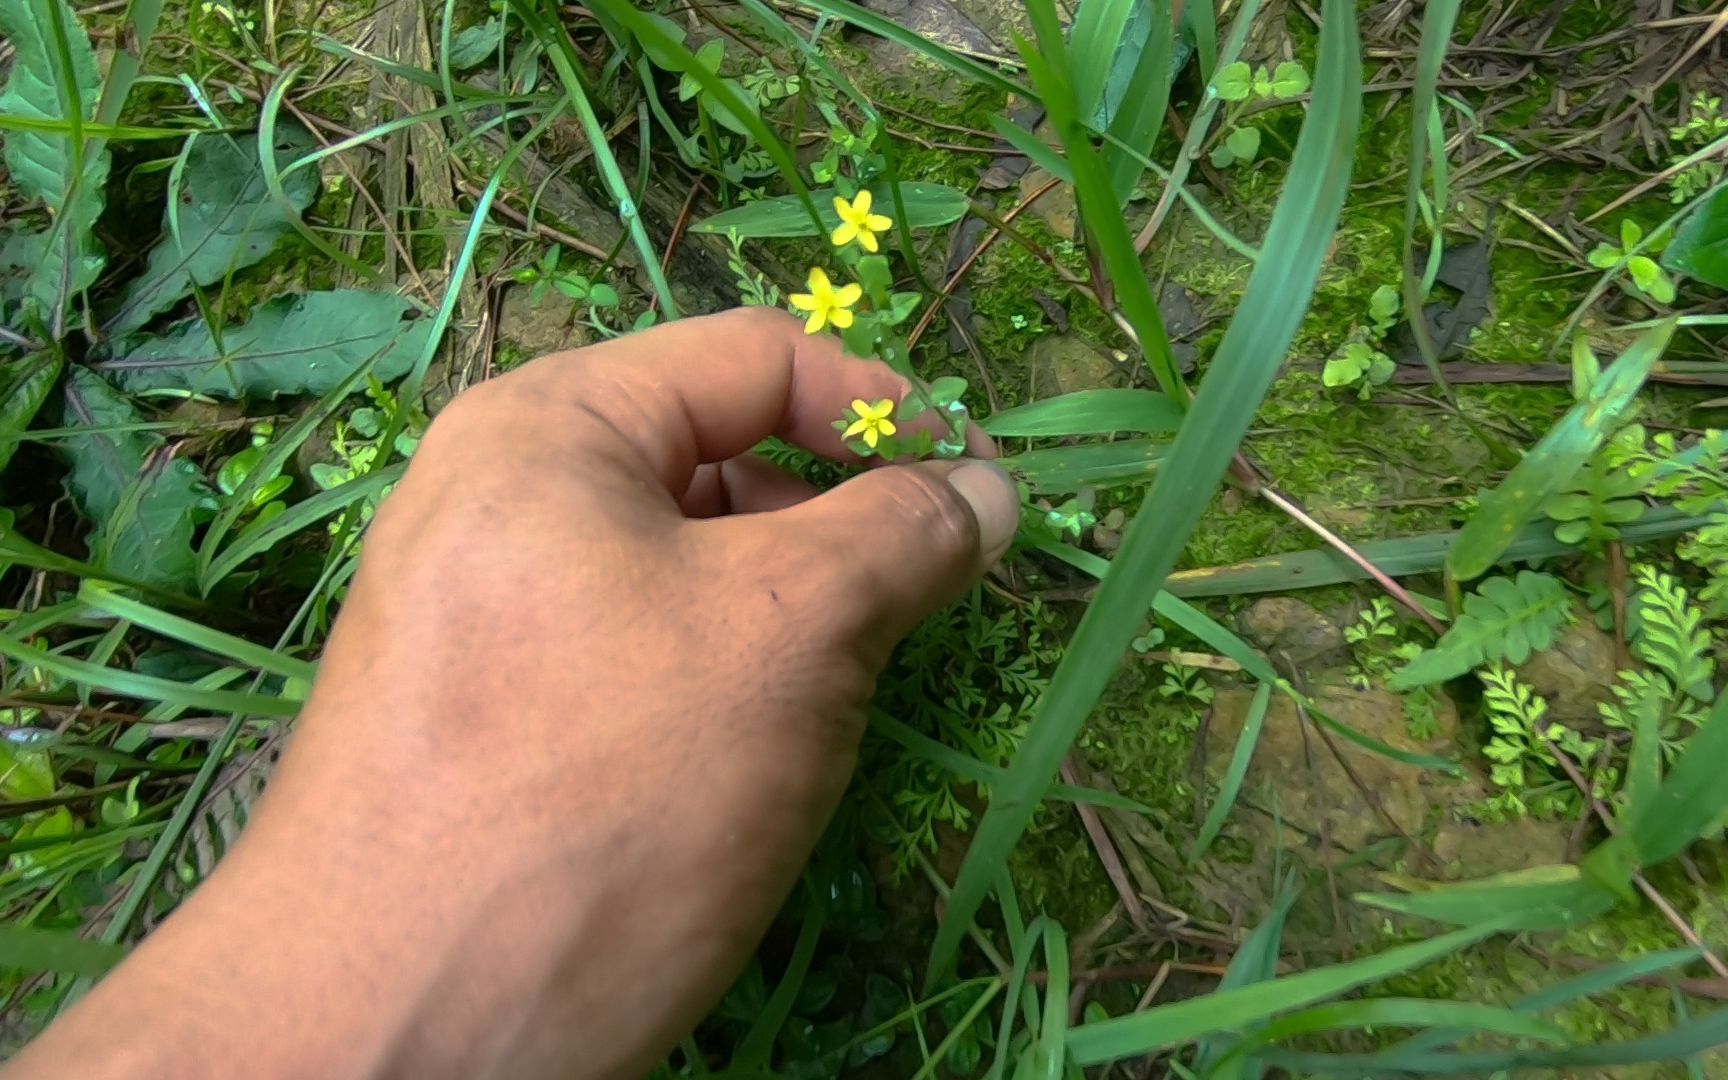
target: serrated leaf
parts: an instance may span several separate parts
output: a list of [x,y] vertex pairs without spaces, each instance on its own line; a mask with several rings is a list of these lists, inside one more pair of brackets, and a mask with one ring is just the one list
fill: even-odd
[[[172,591],[189,591],[195,580],[195,555],[191,541],[196,523],[213,504],[213,496],[194,464],[174,456],[161,438],[147,431],[95,433],[58,440],[56,450],[69,467],[68,487],[80,512],[95,525],[89,539],[92,563],[119,576]],[[66,385],[66,421],[69,426],[110,427],[138,423],[142,418],[128,399],[86,368],[74,368]]]
[[[692,226],[694,232],[725,234],[734,230],[743,238],[783,238],[819,235],[798,196],[778,196],[753,201],[710,217]],[[951,224],[965,214],[969,204],[966,194],[958,189],[938,183],[911,182],[900,185],[910,228],[925,228]],[[836,189],[824,188],[810,192],[826,232],[839,225],[839,218],[832,205]],[[894,214],[892,193],[886,184],[871,186],[875,213]]]
[[[151,251],[144,273],[127,287],[104,329],[109,336],[127,334],[199,287],[222,281],[229,273],[258,263],[287,235],[318,192],[318,178],[314,169],[301,169],[282,177],[283,193],[296,212],[291,215],[269,195],[256,136],[197,136],[187,154],[182,180],[174,205],[164,212],[162,238]],[[273,152],[278,170],[313,148],[314,141],[304,129],[288,124],[278,125]]]
[[232,399],[268,398],[281,394],[322,394],[332,389],[358,366],[379,353],[374,375],[384,382],[400,377],[410,368],[426,344],[433,322],[425,318],[406,321],[415,308],[406,300],[391,294],[348,289],[284,296],[258,307],[246,323],[222,330],[220,350],[203,320],[196,320],[164,336],[138,341],[127,347],[123,356],[91,366],[131,393],[170,388]]
[[41,352],[26,357],[0,362],[0,469],[4,469],[19,445],[15,437],[26,429],[41,407],[58,379],[63,365],[60,354],[52,352]]
[[[105,149],[82,157],[69,132],[54,130],[12,130],[5,138],[4,160],[15,189],[27,199],[45,204],[54,220],[49,229],[35,235],[33,257],[23,265],[32,272],[26,294],[34,318],[49,323],[64,299],[92,285],[103,265],[93,237],[93,226],[101,213],[110,157]],[[92,119],[102,87],[95,53],[65,0],[0,0],[0,37],[11,41],[16,52],[4,91],[0,93],[0,113],[60,124],[72,115]],[[70,80],[62,69],[61,40],[71,63]]]
[[1570,619],[1570,594],[1556,577],[1523,570],[1515,577],[1495,577],[1483,581],[1476,592],[1465,598],[1461,614],[1433,648],[1424,651],[1388,680],[1388,689],[1400,691],[1455,678],[1483,664],[1500,660],[1522,664],[1534,649],[1550,648],[1558,632]]
[[1728,188],[1718,191],[1689,214],[1680,225],[1673,240],[1662,255],[1662,264],[1670,269],[1719,288],[1728,288]]

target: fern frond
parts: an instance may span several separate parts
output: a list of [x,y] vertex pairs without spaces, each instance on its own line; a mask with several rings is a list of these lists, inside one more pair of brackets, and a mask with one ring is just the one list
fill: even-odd
[[1517,665],[1528,659],[1532,651],[1549,648],[1571,619],[1570,593],[1557,577],[1523,570],[1515,576],[1485,579],[1475,593],[1465,598],[1459,618],[1431,649],[1425,650],[1389,680],[1389,689],[1403,690],[1456,678],[1486,663],[1505,660]]
[[1667,676],[1673,687],[1699,701],[1709,701],[1713,696],[1714,660],[1712,656],[1713,639],[1704,622],[1704,615],[1690,600],[1686,590],[1671,576],[1648,566],[1640,566],[1634,571],[1639,588],[1636,598],[1640,617],[1640,629],[1632,648],[1639,658]]

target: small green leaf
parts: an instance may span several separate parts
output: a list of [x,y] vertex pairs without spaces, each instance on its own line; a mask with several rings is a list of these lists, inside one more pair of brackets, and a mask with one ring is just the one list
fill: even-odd
[[1261,142],[1261,133],[1259,128],[1252,126],[1244,126],[1236,129],[1227,136],[1225,143],[1236,161],[1244,164],[1250,163],[1256,158]]
[[1397,316],[1401,308],[1400,290],[1392,285],[1384,284],[1377,287],[1371,296],[1369,308],[1371,318],[1377,323],[1386,323]]
[[1289,60],[1278,63],[1271,77],[1271,95],[1278,98],[1291,98],[1306,92],[1310,85],[1309,75],[1305,67],[1298,61]]
[[13,972],[46,973],[86,976],[99,976],[118,964],[127,952],[125,946],[79,937],[71,930],[49,930],[16,925],[0,927],[0,967]]
[[1623,261],[1623,255],[1620,249],[1606,243],[1599,243],[1587,256],[1587,260],[1593,267],[1606,270],[1617,266]]
[[404,375],[424,348],[433,320],[409,318],[414,309],[406,300],[391,294],[346,289],[279,297],[255,309],[247,323],[222,330],[220,350],[203,320],[196,320],[165,335],[134,342],[120,357],[90,365],[132,393],[172,388],[234,399],[267,398],[282,394],[323,394],[338,384],[357,366],[380,353],[372,374],[386,382]]
[[[195,137],[187,155],[176,203],[163,213],[162,238],[151,251],[143,274],[129,284],[104,329],[110,336],[127,333],[198,288],[219,282],[235,271],[258,263],[294,228],[299,216],[315,199],[319,183],[316,169],[301,169],[282,177],[283,193],[297,213],[290,215],[271,198],[265,179],[257,136],[206,135]],[[316,146],[310,134],[294,124],[278,125],[274,157],[278,170]]]
[[[778,196],[753,201],[710,217],[692,226],[694,232],[724,234],[735,230],[741,238],[783,238],[817,236],[817,231],[797,196]],[[950,224],[966,214],[970,201],[964,191],[943,184],[913,182],[900,184],[909,222],[903,223],[912,228],[928,228]],[[831,230],[839,224],[839,218],[831,205],[837,192],[833,187],[811,191],[825,230]],[[893,215],[892,195],[886,183],[870,186],[873,196],[873,212]]]
[[588,299],[591,304],[599,308],[612,308],[618,306],[620,298],[615,288],[609,284],[602,282],[596,282],[589,288]]
[[[753,136],[753,129],[749,122],[741,118],[717,95],[703,90],[700,97],[703,106],[718,123],[737,134],[749,137]],[[719,81],[729,88],[746,109],[759,120],[759,110],[755,96],[747,91],[737,79],[725,78]]]
[[1220,69],[1214,79],[1214,88],[1220,98],[1230,102],[1242,101],[1248,98],[1252,92],[1254,81],[1253,71],[1246,62],[1236,61]]

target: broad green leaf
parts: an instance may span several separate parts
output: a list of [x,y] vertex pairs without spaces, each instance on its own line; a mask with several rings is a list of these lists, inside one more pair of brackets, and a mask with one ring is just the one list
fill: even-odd
[[[110,158],[104,148],[87,155],[78,131],[14,130],[5,138],[4,161],[15,189],[27,199],[45,204],[53,224],[22,243],[30,273],[27,306],[36,320],[52,322],[65,299],[89,287],[101,272],[102,259],[92,233],[102,209]],[[0,93],[0,113],[25,120],[56,121],[77,118],[76,128],[95,116],[101,85],[95,53],[65,0],[0,0],[0,39],[10,40],[16,51],[4,91]]]
[[880,37],[898,43],[924,58],[959,74],[969,81],[989,87],[996,93],[1027,96],[1027,89],[1003,77],[992,67],[969,58],[921,35],[891,19],[849,0],[810,0],[807,6]]
[[16,972],[85,975],[102,975],[125,957],[127,949],[123,946],[81,938],[71,931],[9,925],[0,927],[0,969]]
[[1123,42],[1130,17],[1139,5],[1137,0],[1085,0],[1080,4],[1068,36],[1067,49],[1069,65],[1074,72],[1073,89],[1076,105],[1081,116],[1092,117],[1102,103],[1102,95],[1116,55]]
[[1183,411],[1162,394],[1149,390],[1105,388],[1079,391],[1045,399],[998,413],[978,422],[981,429],[994,437],[1051,437],[1110,434],[1122,432],[1159,433],[1175,431],[1180,423]]
[[1085,487],[1149,481],[1170,448],[1168,443],[1146,440],[1124,440],[1116,442],[1034,450],[1000,459],[999,464],[1039,493],[1073,492]]
[[451,43],[449,58],[450,67],[457,72],[467,71],[486,62],[496,54],[503,37],[503,22],[495,14],[483,22],[466,28],[457,33]]
[[1126,207],[1146,167],[1140,159],[1150,155],[1164,120],[1171,84],[1192,51],[1176,38],[1176,15],[1169,0],[1137,0],[1133,6],[1133,17],[1111,63],[1103,97],[1090,121],[1095,129],[1106,131],[1109,137],[1102,149],[1105,166],[1118,207]]
[[321,394],[340,383],[355,367],[377,356],[373,374],[384,382],[407,373],[425,344],[432,320],[412,318],[415,310],[407,300],[392,294],[346,289],[279,297],[255,309],[247,323],[222,330],[220,348],[201,318],[160,337],[131,340],[122,355],[91,366],[131,393],[168,388],[233,399],[269,398],[281,394]]
[[1214,81],[1214,88],[1219,97],[1226,101],[1234,102],[1244,100],[1251,94],[1253,86],[1253,71],[1248,63],[1236,60],[1219,70]]
[[1483,664],[1503,659],[1519,665],[1527,661],[1532,651],[1550,648],[1559,632],[1570,620],[1570,594],[1562,582],[1553,576],[1525,570],[1512,577],[1497,577],[1484,580],[1477,590],[1464,599],[1461,615],[1433,647],[1422,652],[1388,681],[1388,688],[1398,692],[1455,678]]
[[46,351],[19,358],[0,361],[0,471],[5,468],[18,446],[17,436],[28,427],[59,378],[64,362],[57,352]]
[[1662,262],[1667,268],[1718,288],[1728,289],[1728,188],[1722,188],[1689,213],[1679,226],[1672,241],[1663,253]]
[[[1288,176],[1236,314],[1220,342],[1181,429],[1159,469],[1152,489],[1124,533],[1122,544],[1041,698],[1003,786],[995,792],[964,860],[932,950],[931,971],[945,972],[995,876],[1035,813],[1038,801],[1109,682],[1188,538],[1215,495],[1232,458],[1277,373],[1310,303],[1348,191],[1361,111],[1360,45],[1352,6],[1344,0],[1324,3],[1315,94],[1296,146]],[[1131,295],[1150,300],[1146,279],[1121,219],[1090,216],[1100,234],[1111,225],[1106,264],[1126,310]],[[1066,143],[1083,205],[1110,206],[1085,139]],[[1146,320],[1131,318],[1146,349],[1156,311]],[[1045,3],[1043,21],[1054,22],[1055,11]],[[1057,97],[1045,94],[1056,120]],[[1069,1046],[1077,1060],[1085,1059],[1071,1039]],[[1171,393],[1185,394],[1178,381]]]
[[49,798],[54,794],[56,783],[49,755],[45,750],[16,747],[6,742],[0,742],[0,798],[12,801],[25,801]]
[[[292,219],[267,190],[257,136],[206,135],[194,138],[186,156],[180,187],[163,219],[162,238],[151,251],[143,274],[128,285],[104,329],[109,336],[127,334],[199,287],[219,282],[232,272],[259,263],[290,231],[317,194],[318,178],[315,169],[299,169],[283,176],[283,193],[296,212]],[[305,129],[286,124],[277,127],[274,151],[278,171],[316,146]]]
[[1617,427],[1620,417],[1632,402],[1678,325],[1669,318],[1638,337],[1605,372],[1586,397],[1573,406],[1492,491],[1482,493],[1478,510],[1464,526],[1448,555],[1447,566],[1455,578],[1466,580],[1479,576],[1494,565],[1522,525],[1538,512],[1542,504],[1564,486]]
[[[743,238],[787,238],[819,235],[799,196],[778,196],[753,201],[710,217],[692,226],[695,232],[724,234],[735,230]],[[909,219],[905,224],[912,228],[928,228],[950,224],[964,215],[968,207],[967,194],[955,188],[937,183],[910,182],[900,184]],[[832,187],[811,191],[825,234],[840,223],[832,204],[837,192]],[[887,183],[871,185],[874,213],[891,214],[891,196]]]
[[[122,578],[179,593],[191,592],[195,562],[191,539],[198,520],[213,507],[213,495],[192,463],[173,455],[160,437],[148,432],[121,432],[70,437],[56,442],[56,451],[69,466],[68,485],[78,510],[95,525],[89,537],[91,563]],[[73,368],[66,385],[66,420],[69,425],[107,427],[136,423],[142,418],[126,398],[85,367]]]
[[1067,1045],[1074,1060],[1085,1067],[1179,1045],[1210,1033],[1239,1031],[1246,1026],[1417,967],[1456,952],[1501,930],[1493,923],[1450,932],[1422,942],[1399,946],[1365,958],[1173,1003],[1071,1029]]

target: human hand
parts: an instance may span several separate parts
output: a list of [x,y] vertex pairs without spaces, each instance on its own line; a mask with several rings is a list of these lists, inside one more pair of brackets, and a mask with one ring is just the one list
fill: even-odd
[[[994,465],[973,461],[879,467],[821,495],[747,451],[771,433],[828,457],[849,458],[830,423],[852,399],[903,398],[907,385],[882,365],[843,357],[833,338],[804,336],[790,316],[759,308],[695,319],[533,363],[462,394],[433,423],[402,483],[380,510],[294,739],[244,839],[207,885],[20,1062],[44,1067],[69,1042],[88,1077],[89,1047],[135,1027],[157,1046],[180,1046],[172,1075],[260,1075],[639,1076],[703,1015],[738,972],[795,880],[850,777],[873,683],[894,644],[917,620],[957,597],[1005,550],[1018,521],[1014,487]],[[268,1037],[235,1010],[267,1013]],[[132,1040],[128,1061],[157,1061]]]

